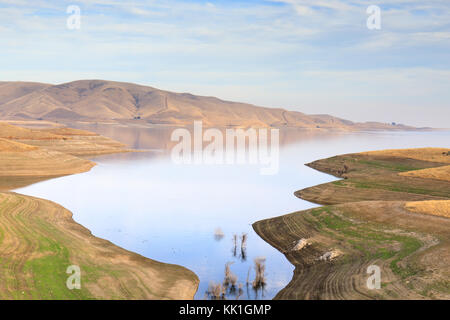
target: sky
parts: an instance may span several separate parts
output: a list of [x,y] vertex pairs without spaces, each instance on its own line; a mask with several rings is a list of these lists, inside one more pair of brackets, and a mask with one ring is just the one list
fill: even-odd
[[[450,127],[450,1],[446,0],[223,0],[216,1],[144,0],[127,1],[113,0],[44,1],[40,0],[0,0],[0,81],[33,81],[57,84],[82,79],[101,79],[139,83],[170,91],[185,92],[272,107],[280,107],[312,114],[328,114],[356,121],[395,122],[419,126]],[[367,21],[373,12],[367,13],[368,7],[373,5],[380,7],[380,29],[367,28]],[[80,8],[80,29],[68,28],[73,11],[66,12],[71,4]]]

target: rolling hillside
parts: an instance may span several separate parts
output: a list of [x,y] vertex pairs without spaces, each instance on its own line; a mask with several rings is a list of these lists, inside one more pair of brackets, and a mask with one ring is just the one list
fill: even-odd
[[231,102],[212,97],[198,96],[186,93],[174,93],[136,84],[97,80],[83,80],[57,85],[21,82],[0,82],[0,118],[21,120],[40,119],[56,121],[131,121],[154,124],[189,125],[195,120],[202,120],[205,126],[230,127],[290,127],[351,130],[403,130],[411,128],[406,126],[375,123],[355,123],[327,115],[307,115],[300,112],[288,111],[278,108],[265,108],[243,103]]

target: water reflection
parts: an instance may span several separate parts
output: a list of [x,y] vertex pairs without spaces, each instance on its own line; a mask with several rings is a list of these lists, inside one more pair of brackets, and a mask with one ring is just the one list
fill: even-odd
[[255,299],[259,298],[258,297],[258,293],[260,293],[262,299],[264,296],[264,290],[266,283],[265,264],[266,260],[263,256],[254,260],[254,264],[255,278],[252,283],[252,286],[255,292]]
[[232,253],[233,257],[236,257],[237,256],[237,252],[238,240],[237,234],[234,234],[233,237],[233,244]]
[[[247,242],[248,234],[246,233],[242,233],[242,234],[238,239],[238,235],[236,234],[233,235],[233,240],[232,238],[233,243],[232,250],[232,256],[235,258],[239,258],[241,262],[245,262],[247,259]],[[238,252],[238,247],[239,249],[239,255]],[[240,244],[239,246],[239,242],[240,240]]]
[[224,237],[225,236],[222,230],[223,229],[217,228],[216,229],[214,233],[214,239],[217,241],[221,241]]
[[[76,221],[91,230],[94,235],[107,239],[120,246],[155,260],[184,266],[195,272],[201,280],[196,299],[212,298],[241,299],[271,299],[288,284],[292,277],[293,267],[282,254],[261,239],[253,230],[251,224],[256,221],[310,208],[316,205],[296,198],[293,194],[296,190],[331,181],[335,178],[308,168],[304,164],[318,159],[345,153],[392,148],[423,147],[449,147],[450,132],[415,133],[411,132],[385,133],[334,133],[330,134],[303,132],[280,133],[280,172],[273,176],[261,176],[258,169],[247,165],[240,166],[174,165],[167,157],[171,128],[134,128],[98,125],[93,127],[84,127],[128,144],[135,148],[151,150],[147,152],[113,155],[96,159],[98,165],[87,173],[50,180],[21,189],[16,192],[51,200],[73,211]],[[228,287],[224,286],[227,262],[229,269],[237,278],[234,285],[229,280]]]
[[[121,125],[74,123],[69,126],[79,129],[93,131],[121,142],[134,149],[145,150],[154,153],[154,156],[167,156],[174,145],[179,142],[171,141],[171,133],[180,127],[160,126],[151,126],[147,128],[143,128],[138,126],[127,126]],[[296,128],[286,128],[280,131],[279,140],[280,147],[285,147],[303,141],[319,139],[332,139],[346,134],[346,132],[333,132],[331,135],[328,131]],[[142,154],[136,153],[125,155],[115,155],[114,158],[142,158]],[[225,128],[217,128],[225,135]],[[194,136],[193,129],[188,127],[188,128]],[[270,144],[270,134],[268,140]],[[203,141],[205,145],[209,143]]]
[[[210,281],[208,288],[205,293],[205,298],[211,300],[221,300],[240,299],[244,293],[244,284],[240,281],[238,281],[238,276],[230,269],[234,262],[228,262],[225,264],[224,279],[222,283],[217,283],[213,281]],[[253,281],[250,281],[250,274],[251,270],[250,268],[247,274],[247,278],[245,284],[247,296],[247,299],[252,299],[256,300],[260,299],[264,299],[264,297],[266,282],[265,263],[266,259],[263,257],[254,258],[254,271],[255,275]]]
[[248,235],[247,233],[243,233],[241,236],[241,247],[240,258],[242,262],[245,262],[247,258],[247,250],[246,252],[247,246],[247,239]]

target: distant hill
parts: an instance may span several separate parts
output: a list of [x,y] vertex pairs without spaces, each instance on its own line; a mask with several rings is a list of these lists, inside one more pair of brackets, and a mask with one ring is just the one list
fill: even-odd
[[198,96],[187,93],[175,93],[137,84],[98,80],[82,80],[58,85],[24,82],[0,82],[0,118],[3,119],[67,121],[103,121],[107,120],[144,122],[155,124],[186,125],[192,124],[194,120],[202,120],[205,126],[230,127],[290,127],[332,129],[355,130],[405,130],[413,128],[407,126],[378,123],[357,123],[327,115],[307,115],[301,112],[289,111],[279,108],[266,108],[243,103],[226,101],[213,97]]

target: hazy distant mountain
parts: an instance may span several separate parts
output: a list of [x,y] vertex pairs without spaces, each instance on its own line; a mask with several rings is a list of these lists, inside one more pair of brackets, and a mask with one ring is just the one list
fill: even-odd
[[68,121],[99,121],[108,120],[144,122],[158,124],[164,124],[185,125],[192,124],[194,120],[202,120],[205,126],[211,126],[224,127],[228,126],[249,127],[270,127],[335,128],[352,130],[371,129],[386,130],[410,128],[405,126],[376,123],[355,123],[327,115],[308,115],[294,111],[287,111],[283,109],[259,107],[249,104],[226,101],[211,97],[198,96],[187,93],[174,93],[136,84],[98,80],[83,80],[57,85],[23,82],[0,82],[0,119],[38,119]]

